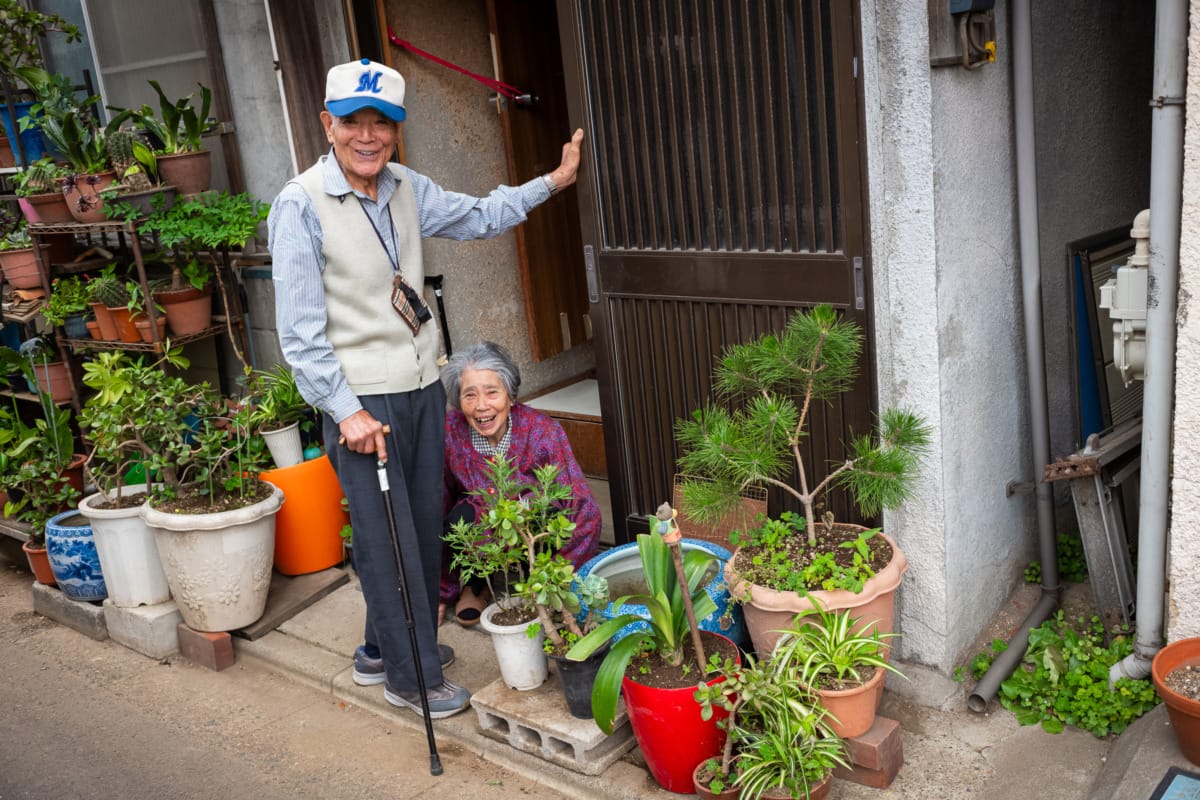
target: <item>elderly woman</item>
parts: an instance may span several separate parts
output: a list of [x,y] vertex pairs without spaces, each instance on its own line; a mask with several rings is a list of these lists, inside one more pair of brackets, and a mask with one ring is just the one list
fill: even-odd
[[[535,469],[550,463],[559,466],[559,482],[572,488],[572,520],[576,525],[572,538],[558,551],[578,568],[596,552],[601,525],[601,515],[561,426],[554,420],[516,401],[520,384],[520,371],[506,350],[493,342],[482,342],[452,355],[442,374],[450,407],[445,424],[445,503],[448,525],[458,518],[477,518],[479,498],[468,493],[487,488],[486,461],[500,454],[515,466],[517,480],[533,482]],[[486,585],[479,581],[460,588],[457,579],[444,571],[440,594],[443,607],[458,597],[455,613],[460,625],[477,625],[480,613],[489,601]]]

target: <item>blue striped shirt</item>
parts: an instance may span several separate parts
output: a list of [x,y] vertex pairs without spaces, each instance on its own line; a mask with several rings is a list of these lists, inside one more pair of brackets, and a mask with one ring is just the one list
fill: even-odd
[[[340,422],[363,407],[342,374],[341,367],[326,336],[326,312],[321,274],[324,268],[322,229],[310,199],[299,185],[290,181],[273,202],[268,220],[269,240],[275,296],[276,324],[283,355],[295,374],[297,385],[306,401]],[[414,191],[422,238],[439,237],[460,240],[495,237],[525,220],[529,211],[551,197],[541,176],[515,188],[502,185],[483,198],[447,191],[421,174],[402,168]],[[387,230],[386,209],[399,180],[386,168],[377,176],[377,201],[351,188],[331,152],[322,158],[324,187],[328,194],[342,198],[353,192],[378,229]],[[392,259],[396,260],[395,242],[383,237]],[[363,246],[378,246],[374,240]]]

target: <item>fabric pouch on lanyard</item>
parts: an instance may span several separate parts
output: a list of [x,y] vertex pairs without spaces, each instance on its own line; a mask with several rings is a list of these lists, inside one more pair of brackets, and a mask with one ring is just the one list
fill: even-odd
[[403,278],[398,271],[394,276],[393,289],[391,295],[391,303],[393,307],[404,321],[412,330],[415,336],[419,331],[422,323],[431,319],[432,315],[428,307],[414,290]]

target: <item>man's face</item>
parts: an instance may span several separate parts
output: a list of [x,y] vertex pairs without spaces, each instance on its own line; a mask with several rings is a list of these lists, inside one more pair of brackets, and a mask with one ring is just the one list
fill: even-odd
[[367,186],[373,186],[376,177],[385,167],[393,151],[397,139],[398,125],[372,108],[363,108],[345,117],[335,117],[325,110],[321,114],[328,141],[333,145],[334,153],[352,187],[361,190]]

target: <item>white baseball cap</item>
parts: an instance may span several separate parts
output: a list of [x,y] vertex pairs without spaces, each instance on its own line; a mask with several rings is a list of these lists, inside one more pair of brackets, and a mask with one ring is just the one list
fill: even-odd
[[330,69],[327,76],[325,107],[334,116],[345,117],[362,108],[374,108],[393,121],[402,122],[406,115],[404,107],[405,82],[399,71],[365,58],[360,60],[338,65]]

